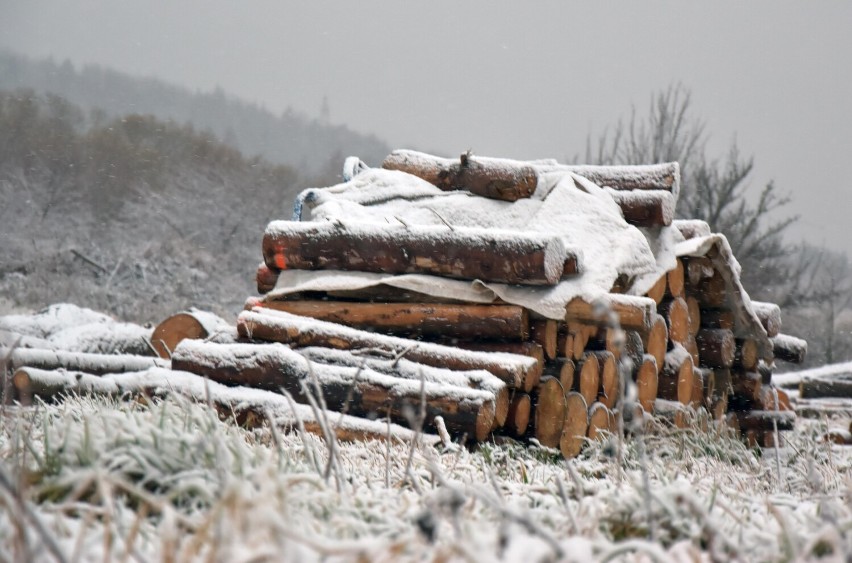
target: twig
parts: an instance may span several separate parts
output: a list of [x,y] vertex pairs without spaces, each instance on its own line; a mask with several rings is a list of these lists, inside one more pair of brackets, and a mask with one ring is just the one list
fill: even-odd
[[70,252],[85,262],[96,268],[106,274],[110,272],[102,265],[86,256],[77,250],[72,248]]
[[395,355],[391,364],[391,367],[396,367],[400,359],[401,359],[406,355],[413,350],[417,348],[418,344],[415,343]]
[[426,207],[426,209],[427,209],[436,215],[450,230],[455,231],[455,227],[445,220],[443,216],[437,212],[434,208],[430,207]]
[[[155,356],[159,356],[159,353],[148,338],[143,335],[139,335],[142,340],[151,351],[154,352]],[[164,341],[160,340],[161,344]]]

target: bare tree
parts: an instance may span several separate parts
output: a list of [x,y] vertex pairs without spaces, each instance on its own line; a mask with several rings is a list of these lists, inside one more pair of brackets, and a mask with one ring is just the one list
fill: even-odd
[[715,231],[726,235],[738,260],[743,264],[744,284],[762,298],[777,292],[772,290],[796,273],[797,267],[786,259],[789,249],[782,236],[797,217],[775,218],[775,212],[789,203],[789,198],[779,194],[772,181],[763,187],[755,203],[749,200],[749,177],[753,169],[753,158],[742,158],[735,142],[723,158],[714,158],[707,154],[707,136],[704,122],[692,116],[690,91],[679,84],[653,95],[647,115],[641,117],[634,106],[628,121],[619,120],[613,129],[605,131],[594,143],[591,138],[587,141],[586,162],[600,164],[637,164],[676,161],[681,165],[682,189],[677,211],[679,217],[706,220]]

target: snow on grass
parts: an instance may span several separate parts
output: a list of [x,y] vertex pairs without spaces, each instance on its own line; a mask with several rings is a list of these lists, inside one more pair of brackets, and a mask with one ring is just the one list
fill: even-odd
[[211,409],[176,398],[146,406],[101,399],[71,397],[61,404],[3,408],[0,440],[0,560],[51,560],[50,546],[66,560],[121,560],[318,561],[388,561],[409,560],[526,561],[653,560],[658,561],[798,559],[852,551],[851,456],[847,450],[820,442],[820,424],[801,421],[781,452],[752,450],[725,435],[662,428],[624,441],[620,457],[616,441],[591,444],[579,459],[566,462],[556,452],[528,446],[484,444],[478,450],[415,448],[404,442],[338,444],[326,479],[329,450],[319,437],[280,433],[266,428],[248,431],[219,420]]

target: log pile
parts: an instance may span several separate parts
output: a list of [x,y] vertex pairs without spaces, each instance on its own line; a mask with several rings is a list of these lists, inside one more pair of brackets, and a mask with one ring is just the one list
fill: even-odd
[[[624,271],[597,292],[577,291],[555,316],[510,298],[491,297],[476,303],[436,289],[444,279],[486,285],[500,284],[537,296],[581,280],[595,265],[584,261],[583,249],[556,235],[451,224],[438,214],[443,226],[359,221],[272,221],[263,235],[262,261],[255,274],[260,297],[251,297],[233,325],[204,312],[188,311],[165,320],[151,332],[149,345],[159,358],[147,358],[152,369],[161,369],[164,361],[184,379],[189,372],[222,386],[260,389],[318,409],[423,429],[430,433],[446,430],[456,439],[484,441],[497,434],[561,450],[565,457],[577,456],[589,440],[604,439],[622,429],[621,418],[637,420],[656,413],[680,428],[710,420],[737,426],[745,438],[762,445],[778,444],[777,430],[790,429],[794,415],[771,382],[774,361],[802,362],[806,343],[780,333],[779,307],[751,302],[740,283],[738,267],[723,236],[712,234],[705,222],[672,220],[680,183],[678,165],[566,167],[549,161],[515,162],[464,155],[456,161],[408,151],[396,151],[383,162],[383,168],[449,192],[521,204],[535,197],[541,175],[566,174],[578,188],[608,199],[629,230],[634,226],[675,233],[667,268],[637,276]],[[80,361],[29,362],[21,350],[10,350],[11,388],[19,399],[28,393],[52,398],[63,377],[45,370],[64,369],[89,385],[96,374],[140,371],[146,366],[102,367]],[[383,280],[411,275],[430,276],[435,286],[386,283],[348,284],[349,273],[380,275]],[[325,273],[324,285],[301,287],[292,272]]]

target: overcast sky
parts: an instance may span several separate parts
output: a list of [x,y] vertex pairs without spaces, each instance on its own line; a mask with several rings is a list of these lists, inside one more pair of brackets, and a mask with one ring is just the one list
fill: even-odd
[[316,116],[324,96],[328,97],[332,121],[385,138],[393,147],[415,147],[452,156],[470,148],[479,154],[520,158],[567,157],[583,153],[586,138],[629,113],[633,103],[644,112],[652,92],[680,82],[692,91],[694,113],[706,121],[713,148],[721,156],[735,137],[743,153],[755,155],[754,191],[771,178],[794,198],[789,210],[802,216],[796,235],[852,252],[847,216],[852,212],[852,186],[845,166],[852,161],[852,2],[727,1],[523,2],[424,1],[420,2],[302,2],[231,0],[149,0],[136,2],[112,0],[0,0],[0,46],[28,55],[98,64],[203,90],[216,87],[277,112],[289,107]]

